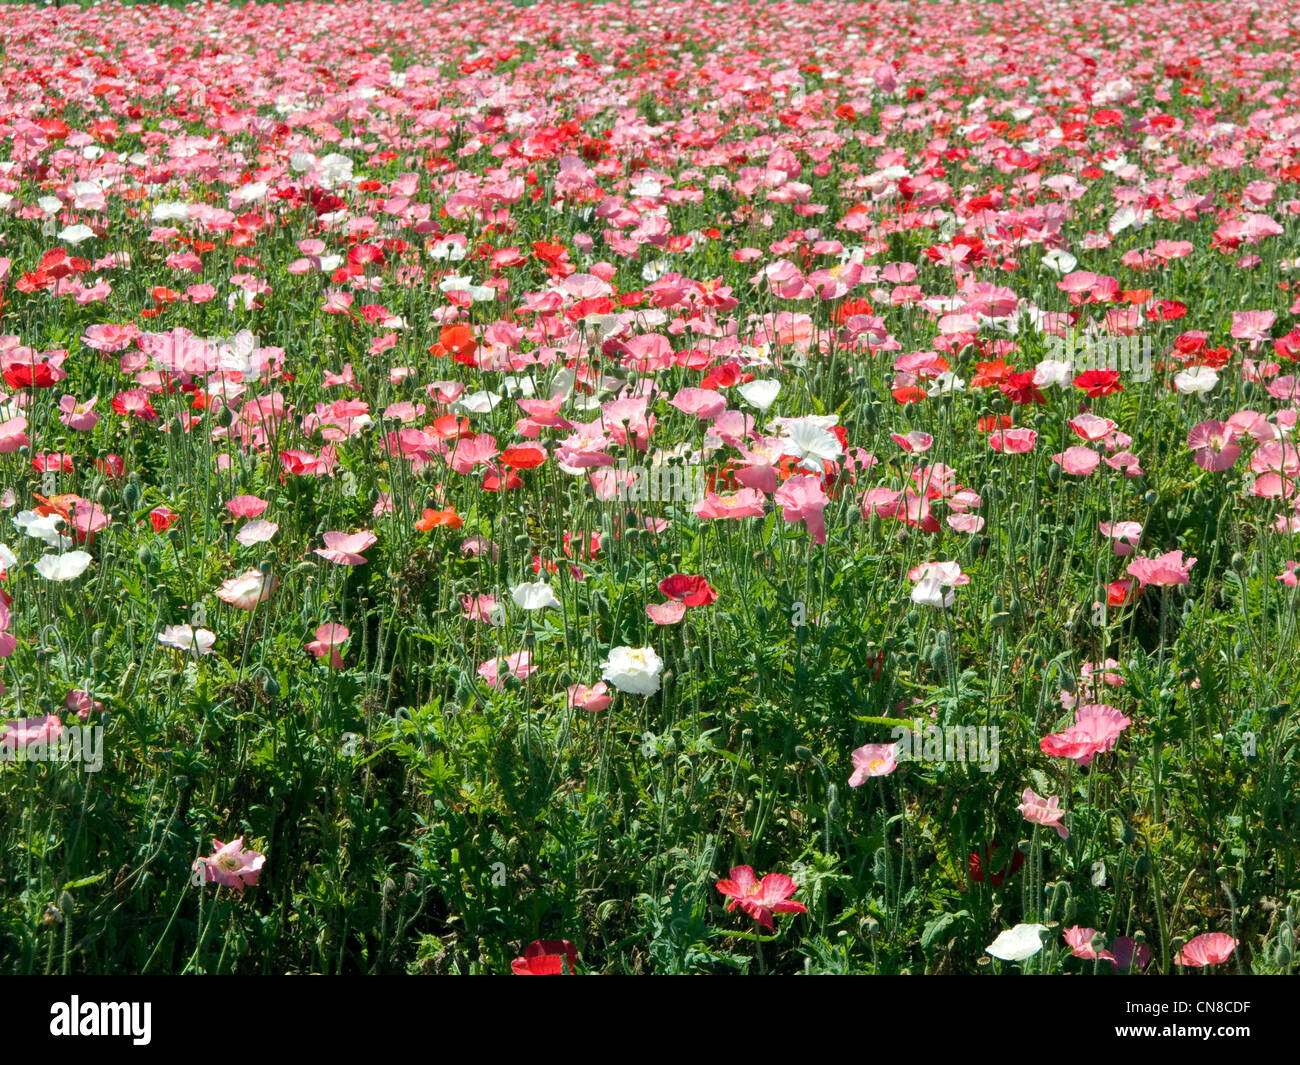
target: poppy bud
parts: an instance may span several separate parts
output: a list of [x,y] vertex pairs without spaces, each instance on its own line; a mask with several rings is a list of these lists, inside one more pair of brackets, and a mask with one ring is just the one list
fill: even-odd
[[137,552],[137,560],[141,566],[147,570],[152,567],[154,560],[153,555],[147,544],[142,544]]

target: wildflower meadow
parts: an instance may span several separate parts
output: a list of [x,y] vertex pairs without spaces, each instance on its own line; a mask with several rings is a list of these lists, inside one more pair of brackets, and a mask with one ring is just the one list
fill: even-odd
[[1300,66],[1300,7],[1277,0],[1207,2],[522,2],[345,0],[341,3],[3,6],[0,26],[0,972],[15,974],[931,974],[1123,977],[1295,973],[1300,892]]

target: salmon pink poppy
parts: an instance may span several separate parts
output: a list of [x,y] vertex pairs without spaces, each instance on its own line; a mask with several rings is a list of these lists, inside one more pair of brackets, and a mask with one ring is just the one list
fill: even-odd
[[1197,558],[1189,558],[1184,561],[1182,550],[1175,550],[1153,558],[1138,558],[1129,563],[1126,572],[1137,580],[1143,589],[1149,586],[1162,587],[1169,587],[1188,584],[1190,568],[1196,563]]
[[1206,967],[1222,963],[1230,958],[1238,945],[1238,941],[1229,935],[1215,932],[1202,934],[1190,940],[1174,958],[1175,963],[1187,967]]

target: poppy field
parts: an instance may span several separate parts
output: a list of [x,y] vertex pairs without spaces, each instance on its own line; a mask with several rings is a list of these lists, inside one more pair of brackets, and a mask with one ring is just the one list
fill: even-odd
[[1300,450],[1300,10],[1288,3],[790,2],[520,3],[347,0],[343,3],[4,6],[0,30],[0,972],[26,974],[1044,974],[1101,976],[1294,973],[1300,889]]

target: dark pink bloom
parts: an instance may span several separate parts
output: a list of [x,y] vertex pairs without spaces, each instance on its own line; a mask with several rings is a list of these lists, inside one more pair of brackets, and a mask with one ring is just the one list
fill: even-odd
[[732,899],[727,908],[729,912],[738,906],[767,929],[774,930],[773,913],[806,913],[806,908],[801,902],[787,901],[798,889],[798,885],[787,875],[770,872],[759,881],[750,865],[731,868],[729,879],[719,879],[717,889],[724,895]]

